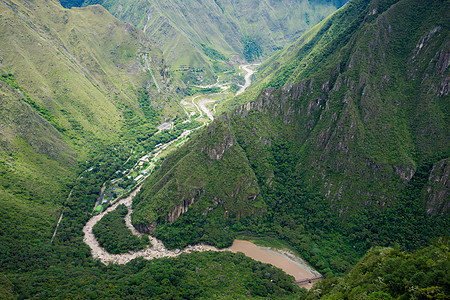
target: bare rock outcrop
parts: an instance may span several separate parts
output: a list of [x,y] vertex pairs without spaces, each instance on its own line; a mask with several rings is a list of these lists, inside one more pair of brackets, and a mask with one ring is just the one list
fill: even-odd
[[198,190],[193,197],[187,198],[189,199],[184,199],[180,204],[175,206],[168,214],[166,218],[168,222],[173,223],[177,220],[180,216],[188,211],[190,206],[191,206],[195,203],[195,199],[203,192],[200,190]]
[[230,148],[236,144],[236,140],[229,127],[229,121],[227,116],[217,118],[215,122],[207,129],[206,135],[209,142],[204,148],[203,146],[202,152],[206,152],[211,160],[221,160],[226,151]]
[[427,213],[432,215],[445,214],[449,212],[450,206],[450,196],[449,192],[450,188],[450,157],[439,162],[434,165],[429,177],[428,183],[425,188],[425,193],[426,209]]

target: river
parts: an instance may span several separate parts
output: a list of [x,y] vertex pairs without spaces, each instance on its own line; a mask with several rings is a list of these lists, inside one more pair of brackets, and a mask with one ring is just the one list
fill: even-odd
[[[132,251],[121,254],[111,254],[101,247],[93,234],[92,229],[96,223],[102,219],[108,213],[116,209],[118,205],[123,204],[128,208],[128,213],[125,218],[126,225],[134,235],[142,236],[131,223],[132,203],[133,198],[137,194],[141,187],[141,183],[130,195],[117,201],[106,210],[97,215],[93,216],[86,224],[83,229],[84,235],[84,242],[90,247],[93,258],[98,260],[107,265],[111,263],[118,264],[125,264],[138,257],[142,257],[148,260],[166,257],[175,257],[183,253],[189,253],[195,251],[224,251],[241,252],[251,258],[261,262],[271,264],[281,269],[295,278],[296,282],[303,282],[299,286],[309,288],[313,285],[307,280],[320,278],[321,275],[300,258],[290,251],[284,250],[279,250],[266,247],[261,247],[247,241],[235,240],[230,248],[224,249],[218,249],[213,246],[201,244],[197,245],[189,246],[184,249],[168,250],[161,241],[150,235],[149,236],[152,245],[138,251]],[[212,99],[204,98],[195,103],[196,98],[201,96],[197,96],[192,99],[192,105],[197,109],[200,114],[204,113],[212,122],[214,119],[213,113],[208,109],[206,105],[218,101]],[[238,91],[236,95],[241,93],[251,85],[251,75],[255,72],[249,68],[252,65],[242,65],[242,69],[248,73],[245,76],[245,85]],[[187,130],[181,134],[178,138],[159,147],[159,151],[152,156],[155,158],[167,147],[178,140],[189,134],[192,130]],[[187,111],[189,102],[184,101],[186,114],[190,115]],[[139,181],[142,183],[149,174]]]
[[[307,263],[290,251],[258,246],[248,241],[238,240],[235,239],[231,247],[227,249],[235,253],[240,252],[253,259],[261,262],[270,264],[281,269],[288,274],[293,276],[296,282],[300,282],[321,277],[321,274],[316,271],[307,264]],[[312,287],[310,281],[299,285],[308,289]]]
[[[128,197],[119,200],[106,210],[99,214],[92,217],[86,224],[83,229],[84,237],[83,241],[90,247],[93,258],[99,260],[104,264],[125,264],[138,257],[142,257],[148,260],[167,257],[175,257],[183,253],[190,253],[194,251],[223,251],[242,252],[247,256],[258,261],[271,264],[281,269],[295,278],[296,282],[302,281],[306,281],[313,278],[317,278],[320,274],[310,267],[300,258],[293,253],[286,250],[277,250],[265,247],[260,247],[248,241],[235,240],[230,248],[224,249],[218,249],[213,246],[202,244],[190,246],[180,250],[168,250],[161,241],[149,235],[152,246],[148,246],[144,249],[120,254],[111,254],[101,247],[93,233],[91,228],[107,214],[116,209],[118,205],[123,204],[127,207],[129,211],[125,218],[127,227],[136,235],[141,235],[134,227],[131,223],[132,203],[133,198],[139,191],[142,186],[138,186]],[[313,284],[306,283],[299,286],[310,288]]]
[[[255,71],[249,68],[253,65],[248,64],[250,65],[242,65],[238,68],[242,68],[246,73],[245,77],[245,84],[236,92],[236,96],[244,92],[251,84],[251,76],[257,71]],[[260,65],[258,64],[254,64],[253,66]]]

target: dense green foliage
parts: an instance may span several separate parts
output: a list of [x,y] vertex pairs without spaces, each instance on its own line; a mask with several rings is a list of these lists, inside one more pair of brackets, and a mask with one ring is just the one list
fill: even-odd
[[404,299],[448,299],[450,295],[450,258],[448,238],[446,239],[436,239],[431,246],[418,250],[411,254],[402,252],[397,249],[376,247],[370,250],[352,270],[349,274],[341,278],[335,277],[324,280],[315,285],[307,299]]
[[184,131],[185,130],[191,130],[199,127],[203,125],[203,123],[194,119],[189,122],[184,122],[178,123],[174,125],[174,130]]
[[187,90],[187,95],[192,96],[199,93],[206,94],[210,94],[222,92],[220,91],[222,90],[218,87],[203,88],[197,87],[188,87]]
[[382,246],[388,246],[396,244],[401,245],[403,249],[410,250],[427,245],[433,237],[444,235],[449,235],[450,221],[448,215],[432,216],[426,214],[421,201],[421,194],[428,180],[433,164],[440,160],[445,155],[437,155],[418,167],[415,175],[402,192],[399,197],[399,201],[390,205],[383,210],[373,209],[369,209],[364,211],[359,215],[352,218],[348,221],[346,230],[350,231],[350,236],[353,244],[362,249],[366,249],[371,246],[375,245]]
[[428,178],[430,170],[422,175],[420,168],[417,176],[404,192],[413,190],[416,195],[405,195],[400,202],[383,210],[369,209],[345,223],[340,223],[338,214],[331,210],[328,203],[324,197],[308,188],[305,184],[304,175],[295,171],[298,152],[289,144],[275,144],[270,147],[270,163],[274,170],[273,179],[269,186],[260,176],[259,180],[267,210],[262,216],[256,217],[249,216],[238,220],[223,217],[224,210],[216,209],[206,216],[192,209],[172,224],[162,221],[155,234],[171,249],[202,242],[223,247],[230,246],[237,233],[245,233],[249,235],[280,239],[285,241],[321,272],[328,275],[333,273],[342,274],[346,272],[354,265],[364,252],[374,245],[386,246],[398,243],[404,249],[410,250],[427,244],[432,237],[448,234],[449,222],[447,217],[432,217],[425,214],[418,198],[424,183],[422,178]]
[[126,227],[124,218],[128,212],[128,210],[126,206],[122,204],[117,207],[114,211],[107,214],[93,227],[93,232],[97,240],[102,247],[110,253],[114,254],[125,253],[129,251],[136,251],[145,248],[149,243],[149,239],[147,235],[144,235],[140,238],[132,234],[131,230]]
[[[430,195],[427,186],[430,182],[433,169],[448,158],[449,139],[448,95],[445,91],[448,66],[440,57],[445,51],[450,28],[447,21],[448,2],[407,0],[395,1],[375,1],[357,0],[348,4],[261,68],[253,98],[239,98],[252,101],[239,107],[214,123],[181,151],[168,158],[142,189],[133,222],[139,224],[157,222],[156,235],[173,248],[205,240],[225,247],[239,233],[261,237],[268,236],[283,240],[326,275],[345,273],[371,246],[390,246],[398,244],[403,251],[427,245],[432,237],[450,235],[450,217],[445,209],[434,214],[427,213],[434,207],[443,208],[448,201],[444,183],[438,193]],[[168,218],[175,209],[189,209],[176,220]],[[223,184],[233,169],[235,182]],[[435,205],[427,200],[436,195],[443,195]],[[248,205],[245,210],[238,202],[243,198]],[[245,187],[251,188],[254,194],[242,192]],[[436,180],[445,181],[446,172]]]
[[163,222],[158,226],[158,230],[154,234],[157,238],[162,240],[168,249],[172,249],[183,248],[189,245],[193,245],[203,243],[211,245],[215,245],[220,248],[225,248],[231,246],[235,237],[234,222],[228,219],[221,218],[225,211],[216,209],[214,212],[207,217],[194,212],[187,212],[183,218],[180,218],[172,224],[168,222]]
[[224,55],[218,51],[212,48],[202,45],[202,48],[205,54],[210,58],[214,60],[230,61],[229,60],[225,55]]
[[138,90],[138,96],[137,98],[140,106],[143,112],[145,118],[150,122],[154,124],[158,123],[159,121],[159,113],[153,106],[152,108],[151,98],[149,92],[144,88],[142,88]]
[[[20,224],[11,220],[9,228],[2,228],[1,234],[2,242],[0,246],[0,263],[2,271],[0,289],[6,291],[5,295],[16,295],[21,299],[37,297],[62,299],[83,297],[105,299],[117,298],[126,299],[145,298],[168,299],[217,298],[235,298],[250,294],[258,298],[258,295],[270,295],[283,298],[292,297],[300,291],[292,283],[292,278],[272,266],[255,262],[241,254],[223,253],[195,253],[172,259],[162,259],[151,261],[137,259],[124,266],[106,266],[92,260],[88,247],[83,241],[82,228],[88,219],[93,204],[96,200],[102,183],[113,175],[121,160],[116,154],[126,152],[101,152],[105,155],[92,163],[95,167],[90,171],[84,172],[82,177],[74,187],[72,196],[65,205],[64,216],[53,244],[50,243],[50,236],[40,239],[34,238],[25,231],[16,230],[38,225],[32,218]],[[119,219],[114,218],[110,223],[115,223]],[[113,212],[104,217],[111,216]],[[120,230],[124,227],[118,226]]]
[[244,47],[243,50],[243,55],[245,59],[249,62],[252,62],[258,59],[262,56],[263,52],[261,46],[253,39],[248,37],[243,39],[243,43]]

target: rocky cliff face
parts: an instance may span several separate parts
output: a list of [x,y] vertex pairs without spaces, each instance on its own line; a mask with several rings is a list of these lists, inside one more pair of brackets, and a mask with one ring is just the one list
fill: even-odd
[[[226,151],[236,144],[236,142],[234,137],[230,130],[225,130],[218,140],[215,136],[219,128],[217,127],[223,126],[222,122],[216,122],[207,128],[206,132],[205,137],[208,141],[212,141],[201,150],[202,152],[206,152],[211,160],[221,160]],[[222,117],[229,127],[229,121],[226,116]]]
[[425,188],[424,196],[426,203],[426,209],[427,213],[432,215],[443,214],[448,214],[450,207],[450,163],[450,159],[448,158],[437,162],[433,167],[427,184]]
[[188,211],[190,206],[194,204],[196,196],[198,197],[200,195],[200,191],[197,195],[189,199],[184,199],[186,200],[181,201],[181,203],[177,205],[168,213],[167,217],[167,221],[171,223],[174,223],[180,216]]

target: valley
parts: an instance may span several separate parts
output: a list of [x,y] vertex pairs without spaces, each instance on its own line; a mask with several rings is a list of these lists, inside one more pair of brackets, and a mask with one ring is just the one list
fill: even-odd
[[[108,203],[113,203],[124,195],[131,193],[136,186],[144,182],[147,177],[150,176],[160,159],[164,159],[169,153],[181,146],[188,141],[189,136],[207,125],[214,120],[215,108],[218,102],[226,101],[230,94],[228,91],[230,83],[219,83],[219,79],[213,86],[198,87],[202,89],[209,89],[212,87],[220,87],[223,92],[215,93],[208,93],[202,94],[201,92],[194,96],[187,97],[179,102],[186,115],[186,119],[182,119],[181,124],[177,124],[182,128],[186,127],[190,129],[182,129],[166,143],[159,143],[147,153],[141,152],[141,155],[131,168],[127,169],[121,168],[116,171],[116,174],[123,174],[123,177],[118,176],[110,182],[105,182],[102,186],[101,192],[93,211],[101,212],[104,205],[108,205]],[[248,65],[241,66],[245,73],[245,83],[236,94],[237,95],[247,89],[251,83],[251,76],[256,72],[248,68]],[[174,129],[174,122],[164,122],[157,126],[158,131],[154,133],[153,137],[157,137],[165,131],[170,131]],[[135,151],[132,149],[131,154],[123,164],[124,167],[129,165]],[[123,182],[130,182],[132,179],[134,183],[123,188]],[[139,157],[136,153],[134,157]],[[89,171],[92,167],[84,172]],[[147,62],[146,67],[149,68]],[[77,180],[83,175],[81,174]]]
[[0,228],[0,298],[11,299],[409,299],[446,299],[450,293],[450,213],[450,137],[449,88],[450,2],[433,0],[272,0],[266,1],[192,0],[4,0],[0,2]]
[[[107,214],[113,211],[120,205],[125,205],[128,211],[125,217],[125,224],[132,234],[141,237],[142,233],[137,232],[131,221],[132,207],[132,200],[140,190],[145,179],[151,175],[157,161],[165,157],[172,151],[184,144],[188,139],[189,135],[205,126],[214,120],[214,113],[208,107],[220,100],[210,99],[228,95],[226,84],[222,84],[218,82],[214,85],[200,88],[222,87],[223,92],[219,94],[200,95],[190,98],[186,98],[180,102],[188,118],[183,123],[195,121],[203,125],[193,129],[185,130],[176,138],[164,144],[157,145],[155,150],[141,157],[130,171],[124,172],[129,179],[133,179],[135,183],[121,191],[117,198],[105,200],[104,194],[109,191],[118,189],[117,183],[124,179],[116,179],[111,182],[113,187],[108,187],[107,182],[104,183],[98,201],[94,210],[99,213],[92,216],[83,228],[84,237],[83,241],[90,247],[93,260],[98,260],[105,264],[128,264],[131,260],[141,257],[148,260],[173,257],[194,252],[213,251],[224,251],[241,252],[253,259],[276,266],[295,278],[300,287],[305,287],[309,289],[312,287],[311,280],[315,281],[322,276],[305,262],[294,254],[285,250],[274,250],[270,248],[261,248],[250,242],[235,240],[230,248],[219,249],[213,246],[204,244],[190,245],[183,249],[168,250],[161,241],[148,234],[150,244],[143,249],[119,254],[111,254],[100,245],[93,232],[94,226]],[[248,65],[239,66],[245,73],[245,85],[235,94],[237,95],[245,91],[251,85],[251,76],[256,72]],[[159,130],[156,134],[160,134],[164,130],[170,130],[171,126],[167,122],[158,126]],[[62,213],[51,240],[52,242],[62,217]],[[149,167],[143,167],[142,162],[150,162]]]

